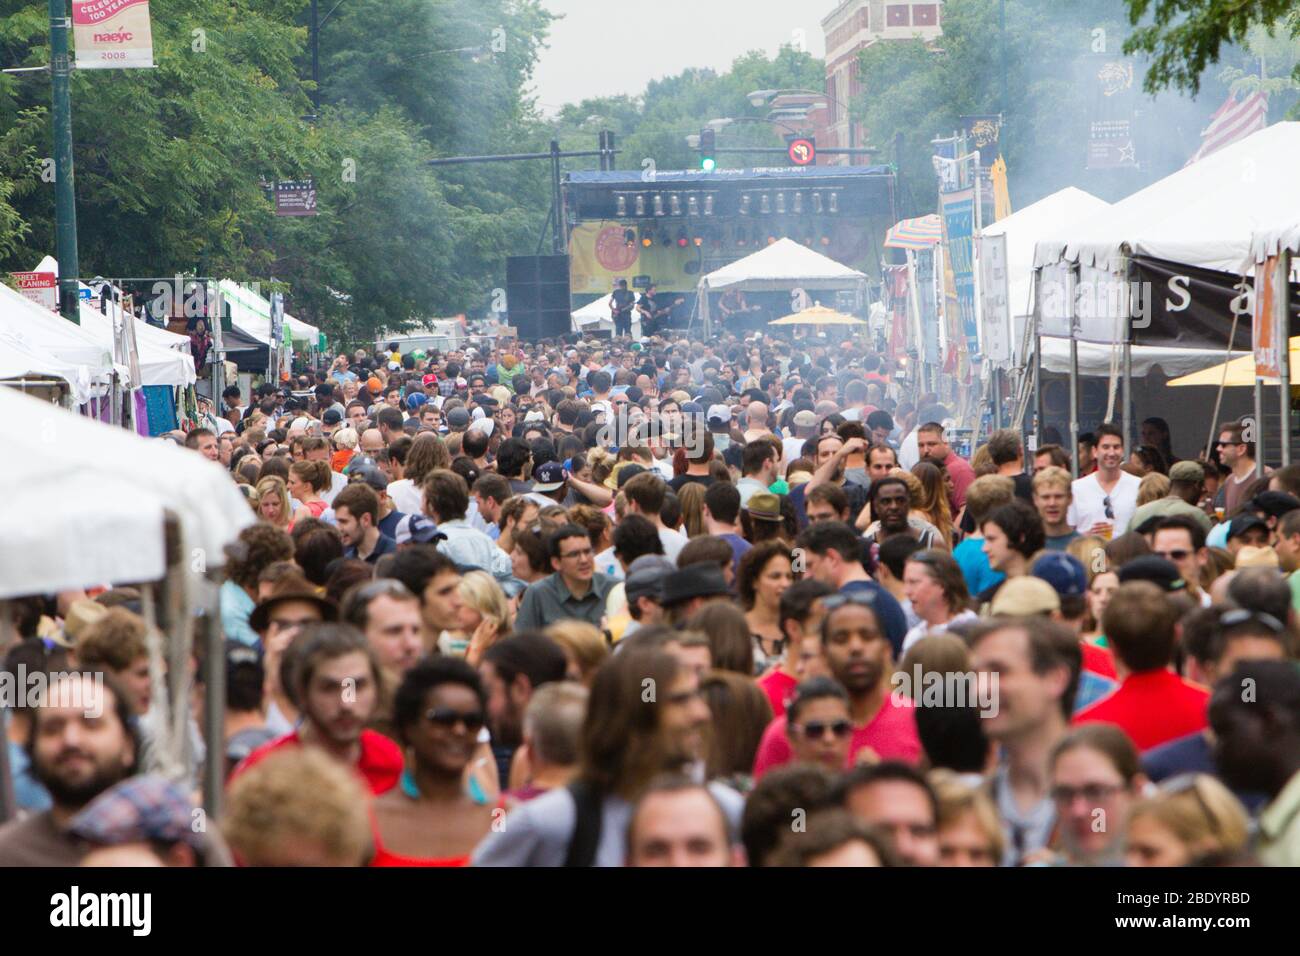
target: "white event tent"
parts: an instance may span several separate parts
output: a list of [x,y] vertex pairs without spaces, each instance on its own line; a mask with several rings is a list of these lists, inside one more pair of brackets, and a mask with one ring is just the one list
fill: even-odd
[[867,276],[787,237],[782,238],[764,248],[703,276],[697,287],[697,305],[706,330],[710,327],[709,293],[733,289],[744,291],[791,291],[799,289],[808,293],[847,290],[855,291],[864,300],[867,283]]
[[7,450],[6,467],[0,474],[0,492],[11,515],[40,515],[39,520],[10,522],[0,540],[0,599],[96,585],[158,580],[165,572],[163,523],[168,515],[179,523],[184,555],[201,556],[208,567],[224,564],[223,548],[256,519],[242,494],[221,466],[166,440],[147,439],[9,389],[0,389],[0,434]]

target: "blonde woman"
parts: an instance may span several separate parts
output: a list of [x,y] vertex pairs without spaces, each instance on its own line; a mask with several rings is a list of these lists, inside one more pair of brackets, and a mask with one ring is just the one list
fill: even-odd
[[255,490],[256,501],[255,508],[259,518],[277,528],[288,532],[293,516],[286,482],[277,476],[267,476],[257,482]]
[[293,462],[290,468],[286,487],[290,494],[300,503],[300,507],[294,515],[294,519],[304,512],[318,519],[328,506],[321,493],[329,489],[332,483],[331,471],[325,462],[317,460],[305,461]]
[[1154,471],[1145,475],[1140,481],[1136,505],[1141,506],[1168,496],[1171,482],[1168,476]]
[[556,642],[562,649],[568,662],[567,679],[589,687],[597,669],[609,655],[609,647],[602,633],[593,625],[582,620],[570,619],[557,622],[546,628],[545,634]]
[[991,799],[984,790],[950,770],[938,769],[931,772],[928,777],[937,798],[940,865],[948,867],[995,867],[1001,864],[1005,848],[1005,838],[998,813]]
[[1171,867],[1188,865],[1201,855],[1209,853],[1232,854],[1246,849],[1249,833],[1249,819],[1245,810],[1234,795],[1217,779],[1207,774],[1186,774],[1163,781],[1154,794],[1135,803],[1130,811],[1125,856],[1128,865],[1138,867]]
[[513,617],[509,602],[500,586],[491,575],[483,571],[472,571],[462,576],[459,588],[462,603],[458,629],[444,633],[439,639],[438,646],[442,654],[466,658],[471,665],[477,666],[484,652],[495,642],[510,633]]

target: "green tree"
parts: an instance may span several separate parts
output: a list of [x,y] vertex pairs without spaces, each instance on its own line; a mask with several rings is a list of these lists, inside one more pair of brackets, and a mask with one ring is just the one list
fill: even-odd
[[[1271,39],[1278,33],[1293,40],[1300,37],[1300,8],[1292,0],[1127,0],[1129,22],[1136,28],[1125,44],[1125,52],[1147,54],[1153,57],[1144,81],[1145,88],[1152,93],[1171,87],[1197,94],[1205,68],[1219,62],[1226,45],[1234,44],[1261,43],[1258,27]],[[1151,22],[1138,26],[1150,14]]]

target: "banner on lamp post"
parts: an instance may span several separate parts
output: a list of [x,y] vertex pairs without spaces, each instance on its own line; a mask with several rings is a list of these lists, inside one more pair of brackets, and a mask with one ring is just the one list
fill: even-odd
[[150,15],[148,0],[73,0],[72,13],[75,47],[75,67],[81,69],[150,68],[154,67]]
[[1011,360],[1010,317],[1007,266],[1007,238],[1005,234],[983,236],[978,239],[979,249],[981,312],[985,358],[996,366],[1005,366]]

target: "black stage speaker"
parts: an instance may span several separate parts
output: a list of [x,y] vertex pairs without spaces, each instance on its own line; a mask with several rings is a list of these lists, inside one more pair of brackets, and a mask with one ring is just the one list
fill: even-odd
[[570,333],[572,326],[570,303],[569,258],[566,254],[543,256],[514,256],[507,259],[507,312],[509,325],[517,330],[520,340],[533,341],[562,337]]

